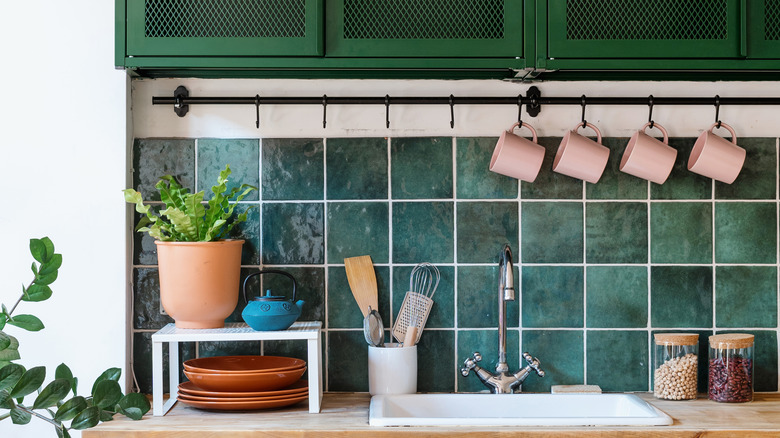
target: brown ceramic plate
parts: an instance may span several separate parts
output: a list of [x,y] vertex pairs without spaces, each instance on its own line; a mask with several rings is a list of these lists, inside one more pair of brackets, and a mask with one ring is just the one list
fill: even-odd
[[266,401],[284,400],[308,395],[307,390],[305,392],[298,394],[275,396],[245,397],[208,397],[193,395],[182,393],[179,394],[179,398],[192,401],[219,402],[243,402]]
[[287,387],[298,381],[305,371],[306,367],[287,371],[271,372],[243,373],[200,373],[184,370],[185,376],[197,386],[208,391],[227,392],[270,391],[282,389]]
[[224,392],[208,391],[198,387],[191,382],[184,382],[179,385],[179,392],[185,395],[207,397],[222,397],[226,398],[235,397],[267,397],[286,396],[299,395],[304,393],[308,393],[308,381],[301,379],[289,386],[280,390],[270,391],[244,392]]
[[216,402],[210,401],[202,401],[192,400],[185,397],[180,397],[179,401],[196,408],[216,410],[253,410],[279,408],[296,404],[307,399],[309,395],[293,397],[285,399],[275,400],[244,402],[220,401]]
[[183,364],[185,370],[203,373],[219,372],[222,373],[244,373],[267,372],[283,371],[300,368],[306,366],[306,361],[299,359],[287,357],[271,356],[215,356],[187,360]]

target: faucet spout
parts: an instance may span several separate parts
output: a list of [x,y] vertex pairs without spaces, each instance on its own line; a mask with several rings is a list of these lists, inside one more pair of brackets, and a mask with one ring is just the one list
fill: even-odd
[[506,329],[507,325],[506,318],[506,301],[511,301],[515,300],[514,281],[512,255],[509,245],[505,245],[499,256],[498,315],[499,358],[496,368],[496,373],[503,373],[508,372],[509,368],[506,362]]

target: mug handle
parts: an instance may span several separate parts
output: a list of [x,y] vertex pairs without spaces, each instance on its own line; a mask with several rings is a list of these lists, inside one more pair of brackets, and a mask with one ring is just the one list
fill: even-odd
[[584,122],[580,122],[575,126],[574,131],[575,131],[581,127],[588,127],[592,129],[597,135],[597,143],[601,144],[602,142],[602,136],[600,130],[594,125],[590,123]]
[[526,127],[531,131],[532,135],[532,141],[537,144],[537,133],[535,129],[530,124],[523,122],[515,122],[509,130],[509,132],[512,132],[515,128],[519,127],[520,128]]
[[[721,127],[725,128],[726,129],[731,133],[732,137],[732,143],[736,145],[737,143],[737,137],[734,129],[729,125],[724,123],[720,123]],[[710,128],[709,131],[711,132],[713,131],[715,127],[717,127],[718,123],[714,123]]]
[[[663,143],[668,145],[668,134],[665,128],[659,124],[657,123],[653,123],[654,127],[658,128],[663,134]],[[642,131],[645,131],[650,125],[650,121],[643,126]]]

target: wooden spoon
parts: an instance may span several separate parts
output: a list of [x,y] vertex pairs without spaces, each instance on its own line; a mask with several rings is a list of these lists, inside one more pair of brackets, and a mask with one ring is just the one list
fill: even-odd
[[369,255],[353,257],[344,259],[346,273],[351,291],[364,317],[368,315],[371,309],[378,309],[378,299],[377,282],[373,264]]

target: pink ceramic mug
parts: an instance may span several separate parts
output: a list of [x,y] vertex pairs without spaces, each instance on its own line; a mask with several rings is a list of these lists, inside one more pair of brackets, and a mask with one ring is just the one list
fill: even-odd
[[[537,144],[537,133],[531,125],[523,122],[514,124],[510,129],[502,133],[495,147],[489,167],[490,171],[532,183],[538,175],[544,158],[545,148]],[[532,140],[516,135],[512,132],[516,127],[526,127],[532,132]]]
[[727,124],[721,123],[720,126],[726,129],[731,133],[732,141],[730,142],[712,132],[719,123],[715,123],[700,135],[695,143],[690,156],[687,167],[689,171],[729,184],[733,183],[737,177],[745,161],[746,151],[736,144],[737,139],[734,129]]
[[[592,183],[598,182],[606,166],[610,150],[601,144],[601,133],[595,126],[589,123],[581,122],[574,129],[567,132],[563,138],[557,151],[553,164],[553,171]],[[575,132],[580,127],[589,127],[597,133],[597,140],[593,141]]]
[[625,150],[619,167],[620,171],[659,184],[663,184],[670,174],[676,160],[677,150],[668,145],[668,134],[664,127],[654,122],[653,127],[658,128],[663,134],[663,142],[648,135],[644,132],[651,124],[647,123],[631,137]]

